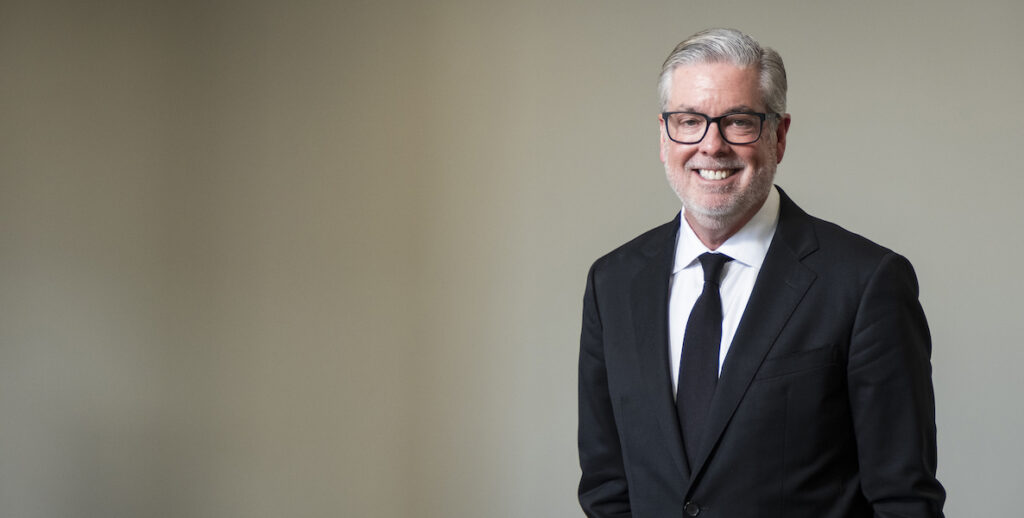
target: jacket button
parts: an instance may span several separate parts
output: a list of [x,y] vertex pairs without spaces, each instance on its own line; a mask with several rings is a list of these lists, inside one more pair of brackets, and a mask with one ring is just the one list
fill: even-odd
[[691,501],[686,503],[684,507],[684,511],[687,516],[694,517],[699,515],[702,509],[695,503]]

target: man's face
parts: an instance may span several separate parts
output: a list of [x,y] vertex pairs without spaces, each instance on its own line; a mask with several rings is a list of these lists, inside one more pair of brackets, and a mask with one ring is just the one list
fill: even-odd
[[[770,120],[765,121],[760,139],[756,143],[741,145],[729,144],[722,139],[718,124],[711,124],[703,140],[696,144],[679,144],[669,139],[663,121],[659,120],[661,127],[660,155],[670,184],[684,205],[686,218],[692,227],[698,227],[712,231],[735,231],[752,217],[764,202],[772,186],[777,163],[782,160],[789,120],[787,116],[775,127]],[[676,67],[673,74],[672,85],[666,111],[692,111],[715,117],[732,112],[766,112],[759,86],[759,72],[753,68],[739,68],[730,64],[714,63]]]

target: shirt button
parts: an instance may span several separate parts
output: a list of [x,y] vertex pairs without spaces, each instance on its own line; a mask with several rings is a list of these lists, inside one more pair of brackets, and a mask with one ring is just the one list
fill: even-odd
[[691,501],[686,503],[684,507],[684,510],[687,516],[694,517],[699,515],[702,509],[695,503]]

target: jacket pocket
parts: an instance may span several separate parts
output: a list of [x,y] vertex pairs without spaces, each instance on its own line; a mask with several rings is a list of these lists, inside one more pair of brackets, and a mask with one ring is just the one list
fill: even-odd
[[762,364],[755,376],[755,381],[779,377],[811,370],[836,364],[836,348],[831,346],[823,346],[809,350],[781,356],[767,358]]

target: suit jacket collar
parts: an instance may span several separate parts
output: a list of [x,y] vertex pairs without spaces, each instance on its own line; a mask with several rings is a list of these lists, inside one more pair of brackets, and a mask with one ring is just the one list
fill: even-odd
[[666,453],[689,482],[687,497],[761,364],[784,325],[815,278],[815,274],[800,263],[802,259],[818,248],[810,217],[779,188],[781,199],[778,226],[725,361],[709,413],[705,435],[693,466],[688,465],[684,452],[671,386],[668,353],[668,292],[680,215],[674,221],[656,229],[641,249],[644,264],[633,279],[632,304],[639,367],[646,383],[649,401],[655,412],[665,439]]
[[641,249],[644,265],[633,278],[631,306],[633,310],[633,319],[639,368],[647,388],[647,403],[651,405],[660,425],[667,456],[671,458],[685,479],[689,478],[689,469],[683,450],[681,433],[677,419],[669,369],[668,346],[668,307],[669,285],[674,257],[676,238],[680,222],[680,214],[674,220],[656,229],[652,238]]

